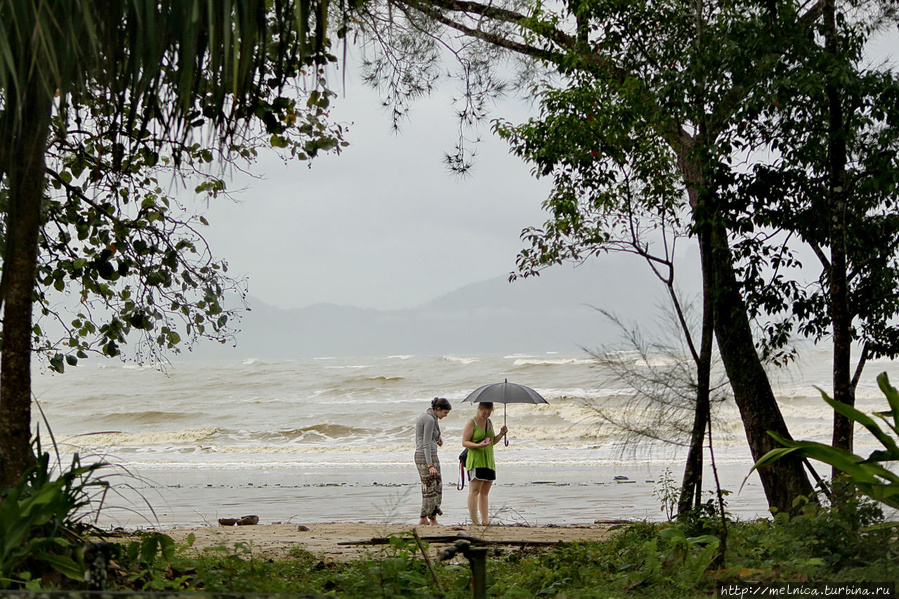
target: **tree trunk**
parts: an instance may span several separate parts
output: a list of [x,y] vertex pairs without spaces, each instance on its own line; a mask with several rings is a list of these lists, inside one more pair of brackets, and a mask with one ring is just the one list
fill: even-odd
[[[708,220],[700,227],[710,227],[709,250],[702,256],[704,272],[708,267],[711,281],[704,279],[704,285],[711,283],[711,288],[704,288],[704,293],[710,293],[714,304],[715,334],[722,360],[732,388],[735,401],[740,412],[752,456],[755,461],[779,445],[767,434],[770,430],[786,438],[791,438],[755,347],[745,304],[740,294],[733,268],[733,258],[724,229]],[[809,496],[813,490],[800,460],[787,456],[773,465],[761,467],[758,471],[770,508],[789,513],[793,512],[793,501],[797,496]]]
[[[829,272],[829,305],[833,329],[833,399],[851,406],[855,403],[851,371],[851,315],[848,302],[847,257],[845,232],[846,206],[846,190],[845,173],[847,157],[844,116],[839,86],[834,80],[834,74],[824,73],[827,81],[826,88],[829,118],[828,138],[829,202],[831,261]],[[823,12],[826,50],[833,60],[832,68],[836,68],[839,52],[835,21],[834,0],[825,0]],[[853,422],[835,411],[832,445],[836,448],[853,451]],[[832,476],[837,477],[841,472],[834,467]]]
[[700,505],[701,499],[704,458],[704,443],[710,405],[710,396],[708,372],[703,373],[704,368],[701,364],[697,371],[698,384],[696,391],[696,400],[693,427],[691,433],[691,440],[685,466],[681,491],[678,502],[678,517],[682,517]]
[[[9,194],[6,227],[7,238],[3,256],[3,327],[0,354],[0,488],[9,488],[34,461],[31,445],[31,394],[32,320],[35,278],[38,258],[38,238],[41,226],[41,211],[45,189],[45,154],[52,107],[52,95],[48,94],[39,81],[30,81],[26,87],[21,102],[22,118],[5,118],[1,141],[9,150],[10,159],[3,165],[8,176]],[[11,91],[7,98],[7,111],[14,111],[17,107]],[[18,121],[18,126],[9,124]]]
[[[695,413],[690,446],[685,467],[682,489],[678,504],[678,516],[683,517],[691,510],[699,507],[701,501],[704,455],[704,442],[706,429],[710,418],[710,397],[712,346],[714,341],[713,324],[713,309],[710,295],[703,293],[703,310],[700,349],[697,361],[697,381]],[[699,245],[707,245],[707,232],[702,232]]]
[[[706,190],[704,168],[695,156],[700,155],[699,142],[692,140],[688,143],[673,144],[678,148],[678,163],[686,184],[696,232],[699,237],[703,287],[704,310],[709,309],[712,316],[714,334],[741,418],[753,460],[757,461],[778,444],[767,433],[772,430],[785,438],[791,438],[756,349],[745,303],[741,295],[734,270],[734,259],[728,243],[727,231],[720,223],[717,199],[713,191]],[[780,512],[793,513],[793,501],[797,496],[809,496],[813,490],[800,460],[787,456],[774,464],[761,467],[758,471],[770,508]]]

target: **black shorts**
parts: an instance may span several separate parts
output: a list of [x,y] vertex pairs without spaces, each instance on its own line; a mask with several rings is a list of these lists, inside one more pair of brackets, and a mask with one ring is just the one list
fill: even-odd
[[468,471],[468,481],[476,480],[489,481],[493,481],[496,479],[496,475],[495,470],[488,468],[476,468]]

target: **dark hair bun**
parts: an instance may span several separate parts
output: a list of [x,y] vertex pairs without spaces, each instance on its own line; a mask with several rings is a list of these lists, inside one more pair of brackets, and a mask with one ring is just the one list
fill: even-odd
[[435,397],[432,401],[431,405],[432,409],[436,409],[451,410],[451,404],[447,399],[439,397]]

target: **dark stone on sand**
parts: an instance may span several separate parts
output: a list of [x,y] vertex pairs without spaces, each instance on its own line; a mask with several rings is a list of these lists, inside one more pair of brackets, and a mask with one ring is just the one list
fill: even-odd
[[299,525],[297,529],[298,531],[302,532],[306,532],[310,531],[310,528],[304,525]]

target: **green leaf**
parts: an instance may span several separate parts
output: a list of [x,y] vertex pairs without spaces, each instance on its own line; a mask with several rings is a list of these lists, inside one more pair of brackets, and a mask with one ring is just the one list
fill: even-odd
[[850,420],[861,424],[871,432],[887,449],[887,450],[897,457],[892,459],[899,459],[899,450],[894,439],[885,433],[883,431],[872,418],[861,412],[853,407],[830,398],[824,391],[820,391],[823,398],[835,411],[845,416]]
[[878,385],[886,397],[891,409],[892,414],[894,421],[893,428],[899,435],[899,392],[890,384],[888,376],[886,372],[882,372],[877,378]]
[[36,558],[49,564],[58,572],[74,580],[84,580],[84,570],[73,560],[66,556],[47,553],[37,553]]
[[50,369],[54,371],[59,373],[63,373],[65,369],[64,358],[59,352],[49,359]]

